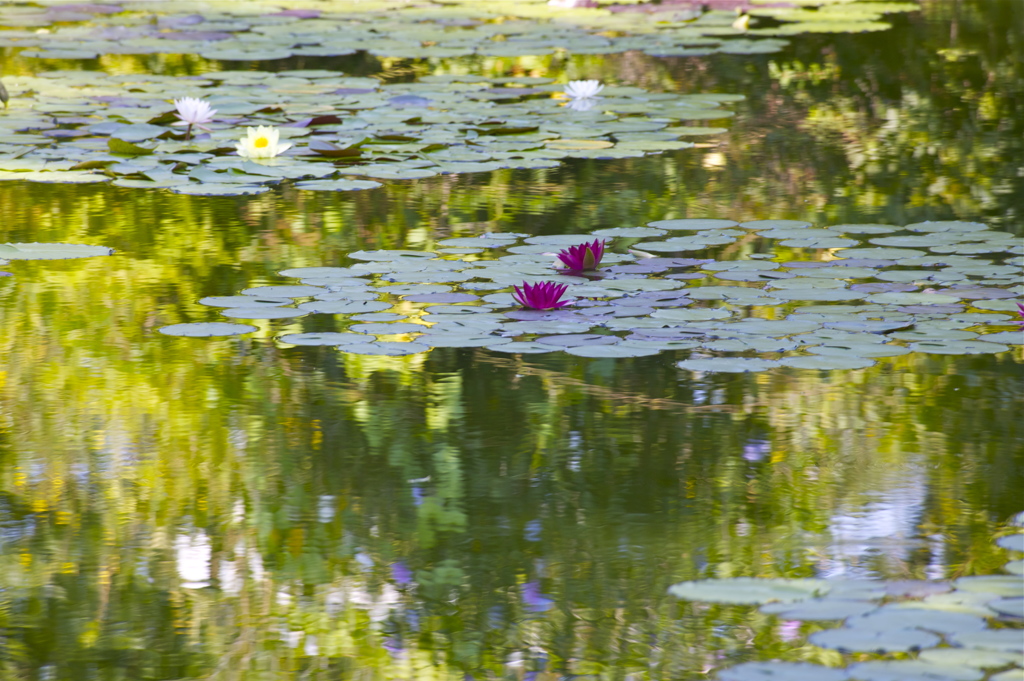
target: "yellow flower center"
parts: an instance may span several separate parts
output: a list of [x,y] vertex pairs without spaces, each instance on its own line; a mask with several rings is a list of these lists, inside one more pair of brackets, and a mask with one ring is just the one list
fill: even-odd
[[254,143],[254,147],[259,148],[263,148],[269,146],[269,140],[265,137],[261,137],[256,139]]

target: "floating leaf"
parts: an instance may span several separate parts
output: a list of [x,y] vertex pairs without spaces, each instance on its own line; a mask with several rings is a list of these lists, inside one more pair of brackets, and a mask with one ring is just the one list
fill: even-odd
[[985,675],[978,669],[970,666],[954,665],[938,665],[919,660],[877,660],[854,664],[848,670],[851,678],[861,681],[980,681]]
[[768,662],[747,662],[731,668],[718,670],[717,676],[720,681],[844,681],[849,678],[845,670],[826,667],[815,664],[800,662],[772,661]]
[[8,243],[0,245],[0,258],[8,260],[47,260],[70,259],[113,255],[113,249],[105,247],[74,244],[48,243]]
[[704,602],[759,605],[776,602],[794,602],[809,599],[828,591],[828,581],[811,579],[771,579],[744,577],[723,579],[710,579],[677,583],[669,588],[669,594],[681,599]]
[[204,322],[200,323],[187,323],[170,325],[157,329],[160,333],[172,336],[197,337],[232,336],[255,332],[257,328],[249,325],[219,322]]
[[843,628],[815,632],[809,636],[809,642],[820,647],[837,650],[841,652],[856,652],[885,653],[914,651],[937,646],[942,641],[938,636],[924,631],[909,629],[895,630],[853,629]]
[[333,346],[372,342],[373,338],[363,334],[327,332],[312,333],[306,333],[288,334],[280,336],[278,340],[286,344],[309,346]]

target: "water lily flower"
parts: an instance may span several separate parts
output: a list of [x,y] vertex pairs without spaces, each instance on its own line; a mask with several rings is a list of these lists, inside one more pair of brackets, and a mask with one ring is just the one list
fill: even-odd
[[1018,303],[1016,303],[1019,310],[1019,313],[1022,318],[1022,320],[1016,323],[1024,325],[1024,304]]
[[596,269],[602,259],[605,247],[605,242],[601,240],[596,240],[592,243],[586,243],[566,248],[557,254],[558,259],[565,265],[566,269],[573,271],[583,271]]
[[247,137],[241,139],[236,145],[238,154],[243,157],[257,159],[266,159],[276,157],[291,147],[291,144],[279,144],[280,131],[274,127],[258,126],[257,128],[247,127]]
[[604,87],[598,80],[577,80],[568,82],[565,88],[565,94],[570,98],[574,100],[581,99],[588,99],[597,97]]
[[538,310],[557,309],[569,304],[569,301],[560,301],[559,299],[567,289],[567,284],[558,284],[547,281],[531,284],[524,282],[521,287],[514,286],[513,298],[524,307]]
[[196,98],[190,97],[173,100],[177,111],[177,115],[180,120],[170,125],[177,126],[188,126],[186,132],[186,140],[190,138],[193,125],[209,132],[211,130],[204,124],[212,122],[215,111],[207,101]]

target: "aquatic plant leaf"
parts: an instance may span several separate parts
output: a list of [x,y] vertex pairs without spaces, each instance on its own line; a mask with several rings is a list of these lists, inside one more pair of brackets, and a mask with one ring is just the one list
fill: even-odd
[[962,665],[939,665],[919,660],[875,660],[853,664],[848,670],[851,678],[861,681],[980,681],[985,674],[978,668]]
[[882,630],[842,628],[815,632],[808,637],[809,642],[819,647],[837,650],[841,652],[856,652],[879,653],[906,652],[935,647],[941,643],[941,638],[932,633],[913,629]]
[[312,346],[334,346],[373,342],[373,337],[364,334],[327,332],[312,332],[308,333],[285,334],[277,338],[280,342],[293,345]]
[[820,356],[808,356],[786,357],[778,361],[782,365],[802,369],[835,370],[849,370],[866,368],[876,364],[874,360],[864,356],[844,356],[822,355]]
[[929,354],[943,354],[954,355],[977,354],[996,353],[1008,351],[1010,347],[997,343],[991,343],[982,341],[950,340],[948,341],[925,341],[913,343],[909,346],[913,351]]
[[941,667],[946,664],[952,667],[968,667],[978,669],[991,669],[1003,667],[1019,660],[1019,656],[1013,653],[978,649],[974,648],[936,648],[922,651],[918,654],[918,659],[924,662]]
[[47,243],[6,243],[0,245],[0,258],[8,260],[47,260],[70,259],[112,255],[114,250],[106,247],[75,244]]
[[848,618],[845,624],[849,627],[876,630],[905,629],[921,629],[937,633],[946,634],[969,631],[980,631],[987,625],[983,618],[963,613],[937,611],[933,609],[920,609],[909,607],[900,607],[884,606],[875,611],[861,616]]
[[211,337],[240,335],[257,331],[256,327],[244,324],[217,322],[201,322],[199,323],[187,323],[165,326],[157,329],[161,334],[173,336],[194,337]]
[[703,602],[761,605],[776,602],[793,602],[806,600],[828,592],[829,584],[826,580],[739,577],[735,578],[699,580],[677,583],[669,588],[669,593],[679,599]]
[[969,648],[1013,653],[1019,655],[1024,654],[1024,638],[1021,637],[1019,629],[1001,629],[997,630],[987,629],[983,631],[969,632],[959,632],[950,635],[949,642],[953,645]]
[[776,603],[765,605],[760,608],[761,612],[778,616],[787,620],[813,621],[818,620],[837,620],[868,613],[879,608],[878,603],[860,600],[832,599],[812,599],[795,603]]
[[1015,534],[1001,537],[996,540],[996,544],[1003,548],[1013,551],[1024,553],[1024,534]]
[[431,350],[428,346],[412,342],[398,342],[376,341],[371,343],[359,344],[347,344],[336,346],[339,351],[344,353],[365,355],[404,356],[422,353]]
[[771,661],[767,662],[746,662],[733,667],[719,670],[717,674],[719,681],[844,681],[849,678],[846,670],[826,667],[820,665],[803,662]]
[[1024,597],[1024,581],[1013,576],[997,575],[990,576],[974,576],[962,577],[954,581],[953,585],[960,591],[978,592],[1009,597]]
[[225,308],[220,311],[222,315],[230,318],[249,319],[281,319],[301,317],[307,315],[308,311],[287,307],[252,306],[254,307]]
[[291,298],[306,297],[329,292],[327,288],[304,285],[269,285],[267,286],[258,286],[242,290],[241,294],[249,296]]

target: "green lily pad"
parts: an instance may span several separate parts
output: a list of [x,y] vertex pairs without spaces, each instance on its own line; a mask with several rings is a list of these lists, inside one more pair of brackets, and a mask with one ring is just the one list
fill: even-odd
[[933,609],[921,609],[909,607],[900,607],[885,606],[873,612],[846,620],[847,627],[877,630],[906,629],[921,629],[943,634],[971,631],[981,631],[987,624],[983,618],[963,613],[937,611]]
[[240,292],[244,295],[262,297],[272,297],[289,298],[306,297],[329,292],[326,288],[303,285],[271,285],[248,288]]
[[298,182],[294,185],[297,189],[309,191],[353,191],[371,189],[383,186],[378,182],[366,180],[338,179],[336,180],[311,180]]
[[363,334],[327,332],[287,334],[278,337],[279,341],[292,345],[315,346],[333,346],[360,343],[367,343],[373,341],[371,337]]
[[981,341],[950,340],[948,341],[924,341],[910,344],[910,348],[914,351],[929,354],[941,354],[956,355],[997,353],[1010,350],[1009,346]]
[[986,650],[1007,652],[1019,655],[1024,654],[1024,639],[1021,635],[1021,630],[1007,629],[993,630],[989,629],[984,631],[955,633],[950,636],[949,641],[952,645],[968,648],[975,648]]
[[322,301],[318,300],[300,304],[298,308],[308,312],[333,315],[340,314],[353,314],[379,312],[394,307],[391,303],[373,300]]
[[999,668],[1019,661],[1020,657],[1013,653],[979,649],[975,648],[936,648],[923,651],[918,656],[919,660],[940,667],[946,665],[953,667],[969,667],[979,669],[990,669]]
[[656,348],[645,348],[634,345],[627,346],[615,344],[616,345],[594,345],[572,346],[564,348],[567,354],[583,357],[594,358],[620,358],[649,356],[659,354],[660,350]]
[[724,579],[710,579],[677,583],[669,588],[669,593],[679,599],[703,602],[760,605],[776,602],[788,603],[810,599],[828,591],[829,585],[826,580],[736,577]]
[[869,601],[837,599],[812,599],[793,604],[789,603],[774,603],[760,607],[761,612],[778,616],[783,619],[790,620],[812,621],[819,620],[838,620],[868,613],[878,608],[878,603]]
[[0,245],[0,258],[8,260],[47,260],[70,259],[112,255],[115,250],[105,247],[74,244],[48,243],[8,243]]
[[808,356],[786,357],[778,362],[782,365],[802,369],[835,370],[845,370],[862,369],[874,365],[875,361],[864,356],[844,356],[822,355],[820,356]]
[[781,366],[778,361],[753,358],[709,358],[707,359],[699,359],[685,360],[677,363],[677,367],[693,371],[739,373],[763,371]]
[[512,342],[512,339],[485,334],[461,333],[426,333],[416,340],[431,347],[469,348],[467,347],[492,347]]
[[279,319],[294,318],[304,316],[309,312],[297,308],[281,307],[276,308],[272,307],[241,307],[239,308],[232,308],[222,309],[220,313],[224,316],[231,318],[248,319]]
[[515,354],[540,354],[553,352],[559,349],[554,346],[531,342],[511,342],[485,346],[487,350]]
[[988,603],[988,607],[997,613],[1004,616],[1019,619],[1024,619],[1024,597],[1010,597],[992,600]]
[[719,681],[844,681],[849,678],[845,670],[826,667],[820,665],[802,662],[772,661],[768,662],[747,662],[731,668],[719,670],[717,674]]
[[1024,597],[1024,581],[1014,576],[994,575],[992,576],[974,576],[962,577],[954,581],[953,585],[961,591],[979,592],[1009,597]]
[[663,220],[647,223],[647,226],[653,228],[661,230],[699,231],[720,229],[734,227],[739,224],[735,221],[720,219],[673,219],[669,220]]
[[187,323],[171,325],[159,328],[159,332],[165,335],[188,337],[203,337],[234,336],[254,332],[257,328],[249,325],[219,322],[203,322],[201,323]]
[[860,681],[981,681],[984,675],[979,668],[961,665],[938,665],[919,660],[875,660],[852,665],[848,670],[851,678]]
[[996,540],[997,545],[1009,550],[1024,553],[1024,534],[1014,534],[1002,537],[1001,537]]
[[403,356],[423,353],[429,351],[429,347],[419,343],[407,342],[395,342],[377,341],[371,343],[338,345],[337,349],[341,352],[350,354],[367,355]]
[[841,652],[857,652],[880,653],[907,652],[935,647],[942,641],[938,636],[924,631],[911,629],[882,630],[842,628],[815,632],[809,636],[809,642],[819,647],[837,650]]

